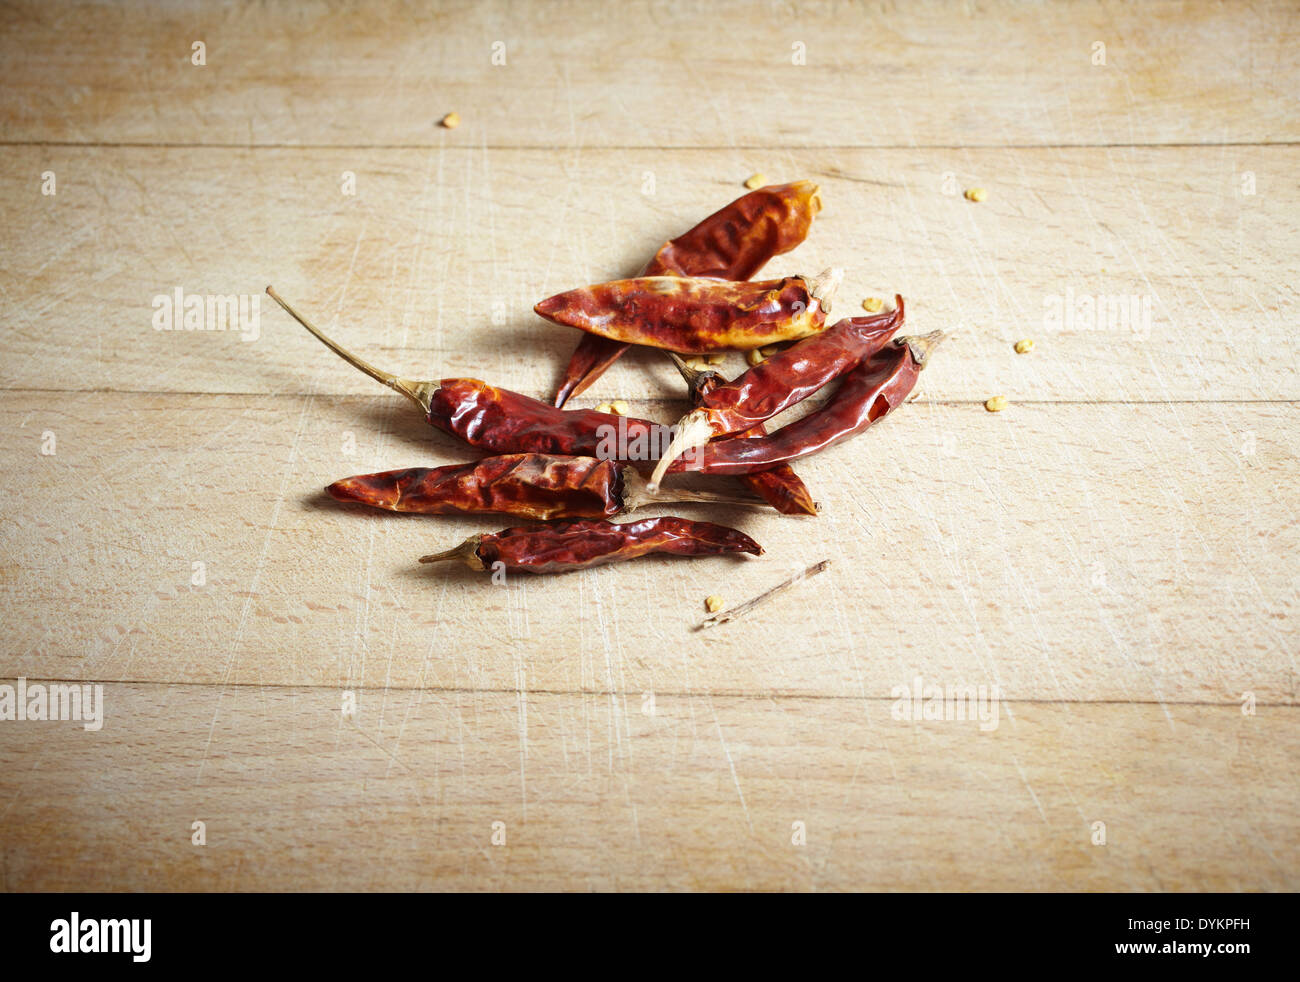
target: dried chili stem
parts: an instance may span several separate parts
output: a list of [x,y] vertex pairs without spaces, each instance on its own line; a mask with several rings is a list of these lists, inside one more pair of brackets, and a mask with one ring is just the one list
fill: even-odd
[[440,553],[426,555],[419,558],[419,563],[428,564],[446,561],[462,561],[471,568],[480,571],[486,569],[477,552],[483,537],[481,533],[469,538],[454,548]]
[[673,362],[689,388],[694,389],[701,378],[707,375],[718,373],[709,371],[701,371],[691,366],[677,352],[664,351],[668,358]]
[[949,336],[942,331],[935,331],[924,335],[907,337],[899,340],[908,346],[912,357],[920,367],[924,367],[929,357],[937,346]]
[[681,489],[655,493],[632,467],[627,467],[623,473],[624,492],[623,496],[624,512],[631,512],[640,507],[664,503],[708,503],[760,508],[766,504],[758,495],[731,494],[702,490]]
[[713,437],[714,433],[706,412],[700,408],[692,411],[682,418],[674,429],[673,437],[655,468],[647,485],[647,490],[652,494],[658,492],[662,480],[672,463],[689,450],[703,446]]
[[833,267],[825,270],[816,276],[808,279],[809,287],[809,295],[818,302],[823,312],[827,314],[831,313],[831,302],[844,276],[844,269],[837,267]]
[[740,605],[707,618],[699,624],[697,629],[706,629],[722,624],[739,617],[792,586],[801,581],[824,571],[830,566],[832,561],[828,559],[809,566],[801,572],[748,601]]
[[439,382],[413,380],[397,376],[372,365],[341,346],[324,334],[280,296],[271,285],[265,291],[295,320],[331,350],[348,363],[376,380],[402,394],[419,406],[426,415],[430,413],[432,393],[439,388]]

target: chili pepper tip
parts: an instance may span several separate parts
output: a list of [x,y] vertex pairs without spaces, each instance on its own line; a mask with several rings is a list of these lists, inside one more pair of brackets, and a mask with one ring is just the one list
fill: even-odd
[[372,474],[341,479],[327,486],[324,491],[337,501],[365,504],[395,510],[400,500],[400,496],[395,487],[386,487],[378,486],[371,480]]
[[355,492],[355,486],[351,479],[344,479],[330,484],[324,488],[325,492],[335,499],[349,501],[357,500]]
[[557,294],[541,301],[534,305],[534,312],[543,317],[549,317],[563,308],[565,304],[564,294]]

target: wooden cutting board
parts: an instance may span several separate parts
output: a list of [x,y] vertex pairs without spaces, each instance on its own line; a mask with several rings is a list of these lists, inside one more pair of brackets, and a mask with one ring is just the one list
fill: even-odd
[[[0,683],[102,685],[103,724],[0,719],[0,889],[1296,889],[1299,866],[1297,667],[1297,317],[1299,20],[1294,4],[682,4],[510,3],[279,9],[237,1],[211,10],[134,1],[108,6],[11,4],[1,42],[0,452],[9,480],[0,545],[4,622]],[[659,244],[741,193],[751,174],[821,183],[826,206],[805,245],[767,267],[775,275],[846,266],[837,314],[869,297],[906,296],[910,331],[950,331],[910,404],[862,437],[798,464],[823,513],[809,521],[730,509],[690,513],[741,526],[767,548],[761,560],[651,561],[503,584],[413,561],[507,520],[391,516],[337,506],[320,489],[345,474],[467,459],[397,397],[328,354],[261,294],[269,283],[363,357],[412,377],[472,376],[543,397],[552,391],[576,338],[530,312],[542,296],[634,271]],[[671,423],[685,407],[675,373],[651,352],[629,355],[574,405],[625,398],[637,413]],[[245,298],[240,330],[193,330],[159,315],[177,294]],[[737,604],[823,558],[833,567],[738,621],[701,633],[705,595]]]

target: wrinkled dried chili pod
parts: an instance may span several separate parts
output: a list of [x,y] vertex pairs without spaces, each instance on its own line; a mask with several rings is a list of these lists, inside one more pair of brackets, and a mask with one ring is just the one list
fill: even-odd
[[[750,279],[770,258],[790,251],[803,242],[822,203],[818,186],[807,180],[783,185],[766,186],[747,193],[711,215],[680,236],[664,244],[638,275],[643,276],[676,275],[742,280]],[[554,405],[563,407],[567,399],[584,391],[632,345],[593,334],[584,334],[567,366]]]
[[737,530],[707,522],[696,522],[671,515],[637,522],[616,524],[596,519],[561,522],[543,526],[510,528],[497,533],[474,536],[452,550],[419,558],[422,564],[459,560],[478,570],[492,570],[498,562],[507,570],[535,573],[565,572],[657,553],[696,557],[738,553],[761,555],[763,550],[752,538]]
[[834,268],[812,278],[795,276],[766,281],[744,281],[666,276],[633,278],[579,288],[547,298],[533,307],[536,313],[554,322],[616,340],[686,353],[700,353],[724,349],[748,350],[776,342],[805,338],[822,330],[830,302],[843,273]]
[[791,251],[805,240],[814,218],[822,208],[819,186],[810,181],[805,180],[782,185],[769,185],[747,193],[699,223],[687,232],[663,245],[647,265],[642,275],[670,274],[688,276],[704,276],[735,280],[750,280],[771,258]]
[[473,463],[432,468],[409,468],[349,477],[331,484],[325,490],[339,501],[354,502],[397,512],[425,514],[473,513],[500,513],[539,520],[570,518],[607,518],[645,505],[671,502],[746,505],[760,504],[760,498],[683,489],[667,495],[649,495],[637,471],[611,461],[592,457],[539,454],[510,454],[488,457]]
[[903,403],[912,390],[933,349],[944,338],[942,332],[933,332],[923,336],[894,339],[893,343],[845,375],[836,391],[823,407],[767,436],[754,439],[735,438],[713,441],[674,463],[670,471],[701,471],[713,474],[741,474],[763,470],[812,454],[861,431]]
[[842,375],[884,347],[905,321],[903,297],[896,296],[896,308],[876,315],[842,320],[819,334],[785,349],[760,363],[730,383],[714,385],[699,396],[699,405],[677,423],[673,440],[649,480],[652,489],[679,455],[716,437],[745,432],[787,410]]

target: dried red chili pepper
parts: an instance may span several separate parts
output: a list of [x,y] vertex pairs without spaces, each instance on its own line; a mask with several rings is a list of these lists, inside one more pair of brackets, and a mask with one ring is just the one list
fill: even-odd
[[900,338],[844,376],[837,390],[825,406],[765,437],[754,439],[730,439],[714,441],[697,450],[693,456],[675,461],[670,471],[699,471],[714,474],[740,474],[763,470],[812,454],[861,431],[901,404],[912,390],[933,349],[944,338],[941,331],[922,336]]
[[[586,455],[606,459],[618,458],[641,465],[668,443],[671,428],[651,421],[586,410],[562,410],[526,396],[470,379],[417,381],[399,377],[370,365],[326,337],[268,287],[267,292],[301,325],[350,364],[403,395],[419,406],[428,422],[474,446],[494,453],[545,453]],[[669,472],[688,470],[713,473],[715,468],[704,462],[715,442],[702,450],[703,456],[675,460]],[[742,473],[769,470],[782,462],[737,467],[733,461],[718,457],[717,473]]]
[[[643,276],[675,275],[744,280],[751,278],[772,257],[791,251],[805,239],[815,215],[822,209],[819,187],[808,180],[760,188],[737,199],[678,237],[664,244],[638,275]],[[562,408],[569,397],[583,392],[631,346],[627,343],[585,333],[569,362],[554,402]]]
[[701,353],[725,348],[750,349],[780,341],[801,339],[821,331],[842,271],[833,268],[814,278],[794,277],[764,281],[737,281],[667,276],[632,278],[571,290],[543,300],[534,307],[535,312],[552,321],[612,339],[687,353]]
[[773,257],[791,251],[805,240],[814,218],[822,207],[819,186],[805,180],[782,185],[765,186],[742,196],[699,223],[687,232],[663,245],[647,265],[642,275],[670,274],[744,280],[751,278]]
[[756,504],[760,499],[685,489],[667,496],[647,494],[644,482],[633,468],[593,457],[538,454],[510,454],[488,457],[473,463],[432,468],[410,468],[348,477],[325,488],[336,499],[398,512],[430,514],[498,512],[539,520],[570,518],[606,518],[632,511],[645,504],[673,501],[689,503]]
[[562,410],[532,398],[474,379],[410,380],[375,367],[332,341],[268,287],[266,292],[315,337],[350,364],[403,395],[419,407],[430,424],[457,437],[472,446],[494,453],[541,453],[587,455],[607,459],[614,457],[643,462],[657,456],[669,440],[670,428],[652,421],[587,410]]
[[581,520],[536,527],[509,528],[497,533],[473,536],[454,549],[420,558],[421,563],[459,560],[478,570],[491,570],[499,562],[505,569],[535,573],[564,572],[658,553],[685,556],[707,556],[734,553],[762,554],[763,550],[752,538],[737,530],[720,525],[668,516],[630,523],[616,524],[600,520]]
[[747,431],[797,404],[881,349],[903,324],[905,316],[903,297],[896,296],[896,308],[873,316],[844,319],[819,334],[773,355],[728,384],[711,386],[707,392],[700,393],[699,405],[677,423],[673,441],[657,466],[650,481],[652,487],[662,478],[675,458],[688,449],[703,445],[713,438]]

